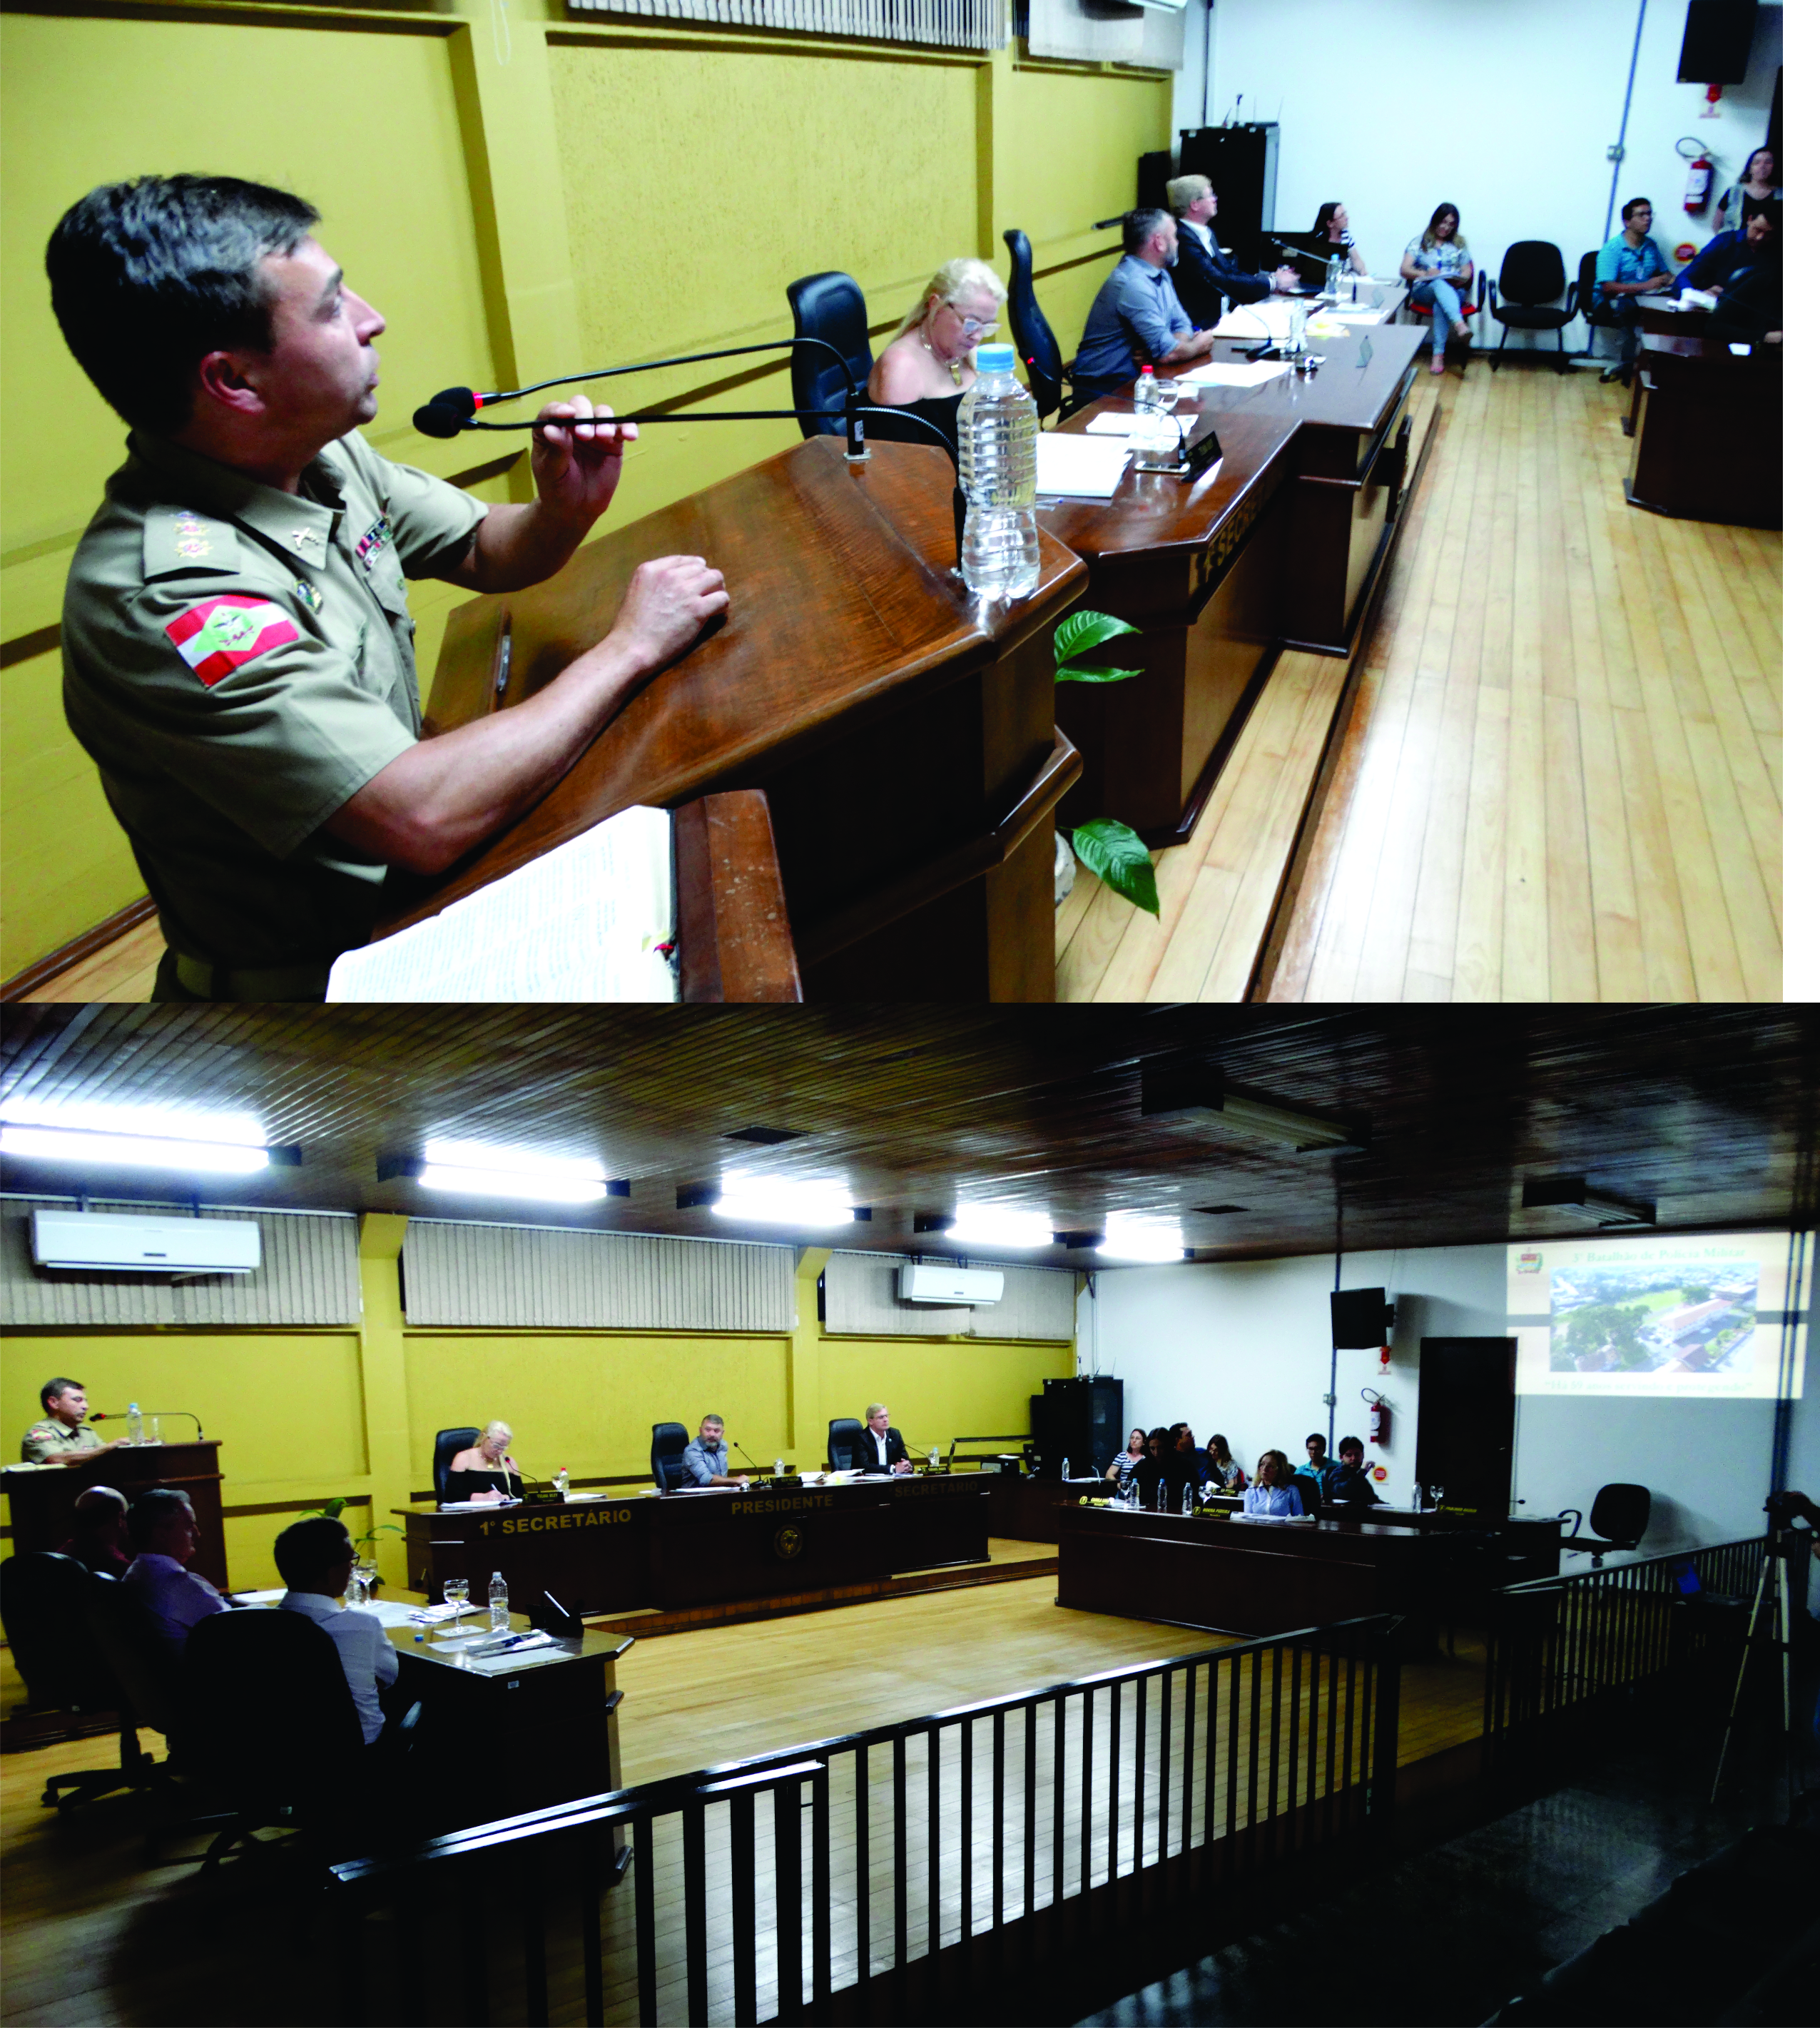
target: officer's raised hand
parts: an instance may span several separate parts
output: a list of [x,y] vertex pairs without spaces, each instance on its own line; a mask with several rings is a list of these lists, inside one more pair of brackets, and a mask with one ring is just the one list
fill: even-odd
[[605,511],[620,482],[625,444],[638,439],[637,424],[611,421],[612,409],[579,397],[545,405],[531,439],[533,478],[539,504],[586,530]]

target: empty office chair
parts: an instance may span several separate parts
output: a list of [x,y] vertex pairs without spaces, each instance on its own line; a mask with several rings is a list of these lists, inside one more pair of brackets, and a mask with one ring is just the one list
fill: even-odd
[[281,1825],[303,1830],[328,1856],[356,1849],[372,1832],[370,1814],[380,1798],[354,1702],[334,1642],[323,1629],[301,1614],[280,1610],[242,1610],[219,1614],[198,1623],[184,1645],[179,1694],[187,1769],[225,1806],[224,1827],[209,1847],[203,1863],[210,1867],[260,1827]]
[[[1596,277],[1597,249],[1581,256],[1575,287],[1577,311],[1589,326],[1589,339],[1598,329],[1615,328],[1616,320],[1611,308],[1599,291]],[[1590,341],[1587,350],[1590,353],[1593,349]]]
[[[820,339],[838,350],[862,395],[873,363],[864,298],[856,281],[845,273],[831,271],[799,278],[786,287],[797,335]],[[818,347],[801,347],[791,353],[792,403],[797,409],[836,412],[817,420],[800,419],[802,435],[845,434],[841,416],[848,383],[838,363]]]
[[1002,235],[1011,258],[1007,311],[1018,353],[1027,368],[1030,391],[1037,405],[1040,420],[1057,413],[1065,417],[1075,405],[1067,390],[1070,368],[1064,364],[1060,346],[1034,295],[1031,249],[1026,233],[1012,228]]
[[61,1808],[124,1789],[143,1786],[152,1763],[139,1748],[131,1702],[109,1668],[90,1626],[90,1605],[95,1590],[102,1583],[117,1593],[118,1580],[97,1578],[76,1559],[45,1551],[16,1554],[0,1564],[0,1612],[16,1665],[26,1685],[31,1710],[63,1712],[77,1719],[99,1714],[117,1714],[120,1758],[117,1767],[54,1775],[48,1779],[41,1800]]
[[1635,1549],[1648,1529],[1652,1500],[1648,1489],[1637,1484],[1615,1482],[1600,1487],[1592,1505],[1589,1533],[1579,1533],[1585,1521],[1579,1509],[1562,1509],[1559,1519],[1573,1519],[1575,1532],[1561,1541],[1563,1550],[1592,1550],[1593,1564],[1600,1564],[1607,1551]]
[[828,1427],[828,1460],[830,1469],[845,1471],[854,1468],[855,1453],[865,1426],[858,1419],[849,1417],[830,1419]]
[[435,1441],[432,1475],[435,1499],[440,1503],[448,1500],[447,1480],[453,1457],[477,1443],[481,1432],[475,1427],[446,1428],[438,1432]]
[[1557,339],[1558,372],[1569,372],[1563,335],[1563,326],[1577,313],[1578,285],[1567,283],[1561,252],[1552,242],[1525,241],[1513,243],[1506,251],[1496,281],[1485,291],[1493,315],[1503,328],[1500,344],[1490,362],[1494,372],[1512,329],[1553,331]]
[[651,1467],[653,1482],[661,1493],[694,1483],[682,1463],[682,1454],[691,1438],[686,1427],[679,1423],[667,1422],[652,1425]]

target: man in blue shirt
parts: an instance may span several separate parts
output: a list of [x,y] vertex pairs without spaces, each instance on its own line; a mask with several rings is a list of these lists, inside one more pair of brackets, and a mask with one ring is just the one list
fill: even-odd
[[1176,294],[1167,271],[1177,257],[1177,224],[1169,212],[1143,208],[1126,214],[1123,224],[1123,256],[1101,287],[1089,312],[1076,357],[1073,380],[1074,393],[1082,403],[1098,398],[1135,378],[1141,362],[1158,366],[1182,365],[1208,354],[1214,342],[1211,331],[1196,331]]
[[1649,232],[1654,215],[1648,199],[1633,199],[1622,207],[1623,230],[1600,248],[1596,261],[1596,285],[1601,298],[1618,321],[1620,332],[1620,359],[1600,376],[1605,383],[1620,379],[1628,385],[1640,339],[1637,298],[1668,289],[1671,281],[1670,270]]
[[746,1486],[747,1478],[731,1474],[729,1453],[724,1440],[723,1419],[711,1414],[701,1419],[697,1438],[686,1445],[682,1455],[683,1466],[697,1486]]

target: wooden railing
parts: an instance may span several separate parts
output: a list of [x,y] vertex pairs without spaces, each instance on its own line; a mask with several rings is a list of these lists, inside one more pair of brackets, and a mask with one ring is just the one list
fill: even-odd
[[[995,1981],[1029,1991],[1092,1937],[1115,1947],[1132,1925],[1179,1923],[1223,1886],[1358,1837],[1392,1808],[1399,1704],[1396,1622],[1382,1616],[1119,1669],[487,1824],[331,1869],[343,2016],[350,2021],[738,2021],[936,2018],[937,2008],[977,2007]],[[629,1885],[613,1892],[622,1841],[631,1846]]]

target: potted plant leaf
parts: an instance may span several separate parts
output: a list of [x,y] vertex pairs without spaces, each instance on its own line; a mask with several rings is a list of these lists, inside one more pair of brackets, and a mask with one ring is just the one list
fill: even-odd
[[[1153,867],[1147,849],[1134,831],[1119,820],[1101,817],[1075,827],[1071,837],[1058,830],[1056,901],[1058,905],[1072,886],[1075,858],[1112,890],[1138,908],[1160,917],[1160,905]],[[1106,683],[1129,680],[1141,673],[1138,669],[1108,665],[1102,661],[1085,659],[1121,635],[1137,636],[1140,630],[1108,614],[1083,610],[1073,612],[1058,626],[1053,636],[1056,682]]]

